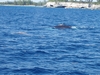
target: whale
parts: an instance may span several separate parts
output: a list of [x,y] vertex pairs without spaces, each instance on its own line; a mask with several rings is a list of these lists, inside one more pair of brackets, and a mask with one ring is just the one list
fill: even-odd
[[53,27],[53,28],[58,29],[71,29],[72,27],[73,26],[63,24],[59,24],[59,25]]

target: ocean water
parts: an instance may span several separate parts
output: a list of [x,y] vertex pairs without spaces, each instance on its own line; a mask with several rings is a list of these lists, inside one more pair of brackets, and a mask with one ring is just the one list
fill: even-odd
[[[7,6],[0,6],[0,75],[100,75],[100,10],[76,9],[72,9],[48,8],[35,7]],[[73,26],[73,28],[69,29],[58,29],[52,28],[55,26],[61,24],[61,23],[65,23],[64,24]]]

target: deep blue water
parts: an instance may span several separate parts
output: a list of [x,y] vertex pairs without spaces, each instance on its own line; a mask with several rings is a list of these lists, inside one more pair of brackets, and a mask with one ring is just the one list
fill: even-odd
[[[34,7],[28,7],[4,6],[0,6],[0,75],[100,75],[100,10],[76,9],[63,9]],[[62,23],[64,23],[68,25],[74,26],[76,28],[68,29],[56,29],[52,28],[52,27]]]

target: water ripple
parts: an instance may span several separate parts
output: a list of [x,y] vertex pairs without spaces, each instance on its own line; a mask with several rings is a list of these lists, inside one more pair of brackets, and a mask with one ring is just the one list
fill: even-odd
[[[65,9],[47,8],[33,7],[13,6],[0,6],[0,65],[1,63],[0,70],[0,74],[3,75],[99,75],[100,73],[100,63],[99,65],[100,59],[100,45],[99,47],[100,41],[100,15],[100,11],[98,10],[77,9]],[[60,29],[62,30],[57,29],[53,29],[53,27],[63,23],[69,25],[74,26],[74,29]]]

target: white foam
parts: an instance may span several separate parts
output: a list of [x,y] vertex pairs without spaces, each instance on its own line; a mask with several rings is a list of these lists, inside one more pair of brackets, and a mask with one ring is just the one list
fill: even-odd
[[77,27],[76,26],[72,26],[72,29],[77,29]]

